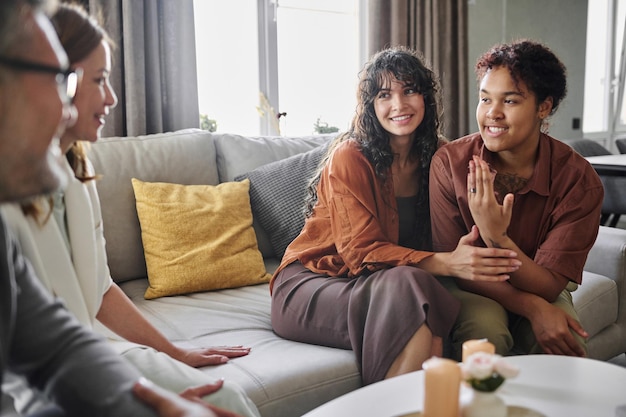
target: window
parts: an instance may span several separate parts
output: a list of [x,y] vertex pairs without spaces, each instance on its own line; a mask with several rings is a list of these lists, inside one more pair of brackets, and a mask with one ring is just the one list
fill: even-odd
[[257,19],[256,0],[233,0],[229,1],[209,0],[195,0],[194,5],[196,40],[196,56],[200,114],[216,122],[217,131],[237,133],[247,135],[258,134],[259,118],[256,110],[259,100],[259,78],[258,74],[259,62],[257,38]]
[[[618,102],[620,91],[620,72],[623,81],[625,68],[621,68],[621,57],[623,53],[624,24],[626,17],[626,0],[596,0],[589,2],[588,13],[585,79],[585,97],[583,123],[583,129],[587,137],[605,138],[626,135],[626,105],[620,106]],[[615,121],[613,116],[621,106],[621,112]],[[609,147],[614,145],[608,141],[604,145]]]
[[615,61],[615,70],[617,87],[613,88],[616,95],[616,110],[619,114],[616,124],[618,131],[626,131],[626,106],[624,102],[625,95],[624,92],[624,82],[626,74],[626,45],[623,40],[626,39],[625,25],[626,15],[626,1],[619,1],[616,14],[617,18],[615,31],[616,35],[615,50],[614,55],[617,59]]
[[363,20],[359,0],[234,0],[226,2],[215,0],[194,0],[199,98],[200,113],[216,123],[217,131],[253,135],[263,134],[308,135],[334,127],[343,131],[349,126],[356,104],[355,92],[359,71],[364,61],[362,41],[359,35]]

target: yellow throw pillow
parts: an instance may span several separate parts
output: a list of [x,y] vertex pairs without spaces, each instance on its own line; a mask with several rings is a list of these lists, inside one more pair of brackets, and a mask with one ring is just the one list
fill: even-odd
[[184,185],[165,183],[149,183],[133,178],[132,182],[141,229],[149,283],[144,298],[151,299],[165,296],[228,288],[232,288],[268,282],[270,277],[265,268],[252,225],[252,216],[249,195],[249,180],[223,183],[216,186],[204,185]]

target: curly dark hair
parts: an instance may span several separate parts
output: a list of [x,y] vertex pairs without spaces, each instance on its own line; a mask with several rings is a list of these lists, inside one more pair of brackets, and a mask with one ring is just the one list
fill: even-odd
[[[310,216],[317,201],[317,186],[323,169],[333,151],[338,144],[348,139],[355,140],[360,146],[360,150],[372,165],[378,177],[382,180],[386,178],[394,158],[390,143],[389,133],[382,127],[375,113],[374,102],[378,94],[390,80],[395,79],[416,89],[424,97],[425,111],[423,120],[414,133],[414,139],[410,153],[420,161],[420,174],[421,182],[418,194],[418,211],[426,215],[427,224],[421,225],[422,232],[430,233],[428,190],[430,162],[438,146],[441,129],[441,117],[440,90],[438,77],[425,63],[425,59],[420,52],[410,48],[399,46],[382,50],[373,55],[360,73],[357,95],[357,105],[355,114],[348,131],[338,136],[330,146],[316,174],[309,183],[305,211],[306,217]],[[425,219],[420,215],[420,220]]]
[[546,46],[540,43],[525,39],[508,44],[497,44],[484,54],[478,58],[475,68],[476,75],[479,83],[487,71],[496,67],[504,67],[508,69],[511,76],[515,83],[523,82],[529,90],[535,94],[538,104],[551,96],[553,101],[550,115],[554,114],[567,93],[566,74],[566,68],[556,55]]

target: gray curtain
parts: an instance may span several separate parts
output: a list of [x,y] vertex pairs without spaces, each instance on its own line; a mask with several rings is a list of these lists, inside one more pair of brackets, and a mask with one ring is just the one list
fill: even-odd
[[368,0],[368,51],[369,55],[389,46],[403,45],[420,50],[432,65],[435,72],[439,75],[442,88],[444,135],[450,139],[455,139],[468,133],[468,85],[467,0]]
[[199,118],[194,31],[193,0],[88,0],[91,13],[100,14],[104,26],[117,46],[113,51],[113,69],[111,80],[119,100],[118,106],[110,113],[102,136],[131,136],[172,131],[184,128],[199,127]]

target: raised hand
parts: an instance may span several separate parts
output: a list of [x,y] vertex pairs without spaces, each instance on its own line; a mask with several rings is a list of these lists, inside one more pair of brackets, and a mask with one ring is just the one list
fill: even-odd
[[475,155],[469,163],[469,171],[467,179],[467,187],[468,205],[474,221],[478,228],[485,244],[491,247],[503,247],[503,243],[507,240],[507,230],[511,220],[514,198],[514,194],[507,194],[504,198],[502,206],[499,204],[494,193],[494,183],[495,175],[492,173],[488,164],[478,156]]

